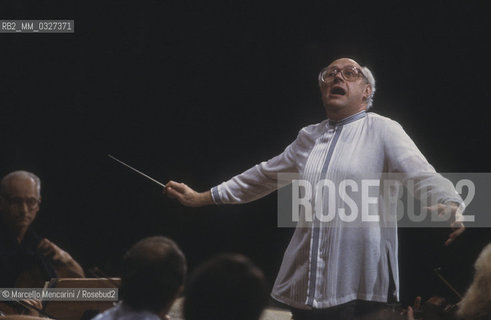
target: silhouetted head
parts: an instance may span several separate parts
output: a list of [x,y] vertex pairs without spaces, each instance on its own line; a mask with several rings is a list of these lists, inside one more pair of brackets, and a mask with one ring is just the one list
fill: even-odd
[[171,306],[177,296],[183,284],[186,272],[186,260],[184,255],[175,242],[165,237],[157,236],[143,239],[131,247],[124,256],[123,267],[123,271],[119,295],[124,304],[136,310],[144,310],[159,313]]
[[191,276],[186,286],[183,312],[186,320],[257,320],[266,305],[268,298],[268,294],[263,273],[247,257],[236,254],[226,254],[215,257],[197,268]]

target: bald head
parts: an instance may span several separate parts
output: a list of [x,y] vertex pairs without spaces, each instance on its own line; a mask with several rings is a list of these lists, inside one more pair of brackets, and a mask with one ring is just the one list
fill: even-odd
[[41,186],[41,182],[39,178],[33,173],[27,171],[19,170],[20,171],[15,171],[8,174],[3,177],[0,183],[0,194],[8,194],[10,188],[12,183],[14,184],[18,182],[23,182],[32,183],[36,190],[37,196],[40,197]]
[[373,96],[375,92],[375,80],[370,70],[366,67],[361,66],[358,62],[350,58],[341,58],[334,61],[325,68],[319,74],[319,84],[321,91],[321,95],[328,117],[333,120],[339,120],[371,107],[373,102]]
[[344,57],[346,58],[340,58],[333,61],[329,66],[333,65],[344,64],[348,64],[353,65],[359,68],[361,68],[361,67],[358,63],[358,62],[353,59]]

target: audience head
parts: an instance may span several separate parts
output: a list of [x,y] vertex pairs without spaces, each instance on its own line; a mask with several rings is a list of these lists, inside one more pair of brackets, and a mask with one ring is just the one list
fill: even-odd
[[143,239],[131,247],[124,256],[123,265],[123,271],[119,295],[124,305],[128,306],[135,310],[142,311],[150,311],[159,314],[163,312],[166,313],[178,295],[183,284],[186,272],[186,260],[184,255],[175,242],[168,238],[158,236]]
[[457,313],[459,317],[466,319],[479,319],[484,318],[488,319],[491,315],[491,244],[488,244],[481,252],[474,265],[475,271],[473,280],[468,290],[459,304],[459,308]]
[[215,257],[197,268],[190,277],[185,290],[185,297],[183,311],[185,320],[223,320],[227,319],[242,320],[257,320],[266,304],[268,299],[268,294],[263,273],[247,257],[237,254],[226,254]]
[[36,217],[41,199],[40,193],[41,185],[40,179],[34,174],[26,171],[16,171],[8,174],[0,181],[0,212],[3,223],[12,231],[17,234],[24,233],[29,227]]

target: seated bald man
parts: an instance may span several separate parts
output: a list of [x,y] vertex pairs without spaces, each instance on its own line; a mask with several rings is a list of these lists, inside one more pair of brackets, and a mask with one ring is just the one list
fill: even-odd
[[69,254],[47,239],[41,239],[31,227],[40,208],[41,198],[41,181],[35,174],[25,171],[16,171],[6,175],[0,183],[0,287],[42,287],[45,281],[58,277],[84,277],[84,272],[82,268]]
[[[265,196],[290,182],[277,178],[280,173],[296,174],[303,181],[312,186],[321,186],[320,193],[313,190],[310,202],[313,209],[308,216],[304,205],[298,216],[311,218],[305,221],[300,220],[285,254],[271,294],[273,298],[291,307],[295,320],[326,319],[359,319],[362,315],[374,312],[387,307],[386,303],[398,300],[397,221],[369,224],[365,227],[350,227],[346,212],[352,207],[351,213],[360,212],[358,217],[368,215],[378,217],[381,222],[384,216],[397,217],[397,207],[384,200],[365,206],[360,192],[347,209],[328,206],[332,199],[337,204],[344,204],[339,193],[322,190],[322,183],[329,182],[336,187],[349,180],[356,183],[368,179],[378,182],[381,187],[387,173],[397,173],[401,182],[406,184],[410,179],[419,191],[438,203],[430,208],[435,211],[448,209],[454,217],[462,200],[447,180],[438,175],[403,129],[397,122],[367,110],[372,106],[375,89],[375,80],[371,70],[352,59],[342,58],[334,61],[319,72],[318,83],[327,118],[301,129],[296,139],[280,155],[261,163],[205,192],[197,192],[185,184],[172,181],[168,182],[164,191],[170,198],[175,198],[183,205],[197,207],[209,204],[233,204],[250,202]],[[444,244],[449,245],[464,229],[463,225],[452,223],[454,230]],[[327,211],[332,220],[324,220]],[[317,200],[321,200],[322,207],[317,208]]]

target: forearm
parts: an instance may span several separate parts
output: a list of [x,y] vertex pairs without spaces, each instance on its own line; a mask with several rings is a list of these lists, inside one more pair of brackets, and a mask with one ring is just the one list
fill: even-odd
[[210,190],[204,192],[198,193],[198,206],[204,206],[214,204],[214,202]]
[[60,277],[75,278],[81,278],[85,277],[85,274],[83,269],[77,261],[75,260],[70,256],[68,257],[70,258],[66,258],[65,262],[61,263],[56,263],[55,261],[55,266],[56,270]]
[[280,187],[289,183],[284,181],[278,181],[278,175],[282,172],[289,172],[294,171],[282,171],[269,162],[262,162],[261,164],[257,165],[219,185],[215,186],[211,190],[214,202],[221,204],[235,204],[251,202],[263,197],[278,189]]

